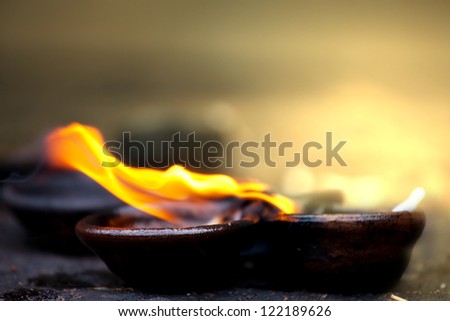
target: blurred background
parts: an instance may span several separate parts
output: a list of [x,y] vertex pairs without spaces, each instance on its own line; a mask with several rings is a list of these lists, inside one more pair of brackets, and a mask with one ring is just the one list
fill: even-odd
[[[107,139],[116,139],[124,131],[131,131],[134,138],[151,139],[181,128],[187,132],[194,130],[224,142],[254,140],[260,142],[268,132],[276,142],[292,141],[296,152],[309,140],[325,144],[325,132],[333,132],[333,142],[348,141],[339,153],[348,166],[342,167],[335,163],[331,166],[285,168],[286,156],[273,169],[263,163],[255,168],[239,168],[240,155],[235,155],[235,166],[228,172],[237,176],[256,178],[272,185],[275,190],[291,195],[317,190],[340,189],[345,192],[347,205],[355,207],[390,207],[405,198],[414,187],[422,186],[428,191],[424,207],[449,205],[450,154],[447,150],[450,118],[450,58],[449,51],[450,5],[449,1],[359,1],[349,2],[323,1],[69,1],[2,1],[0,7],[0,158],[5,159],[54,127],[75,121],[99,127]],[[311,157],[324,157],[318,152]]]

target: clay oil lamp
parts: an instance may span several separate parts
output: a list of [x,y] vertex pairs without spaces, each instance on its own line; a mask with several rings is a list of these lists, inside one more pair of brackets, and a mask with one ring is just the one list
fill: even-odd
[[47,141],[50,164],[55,167],[82,172],[129,206],[103,211],[80,220],[76,226],[76,232],[81,241],[103,260],[113,272],[133,287],[166,291],[227,284],[231,284],[234,279],[246,279],[275,286],[286,285],[299,289],[306,288],[345,291],[374,291],[391,287],[400,278],[408,263],[412,247],[422,232],[425,220],[423,214],[410,204],[393,210],[381,211],[348,211],[341,213],[305,213],[289,198],[269,192],[266,185],[255,181],[239,181],[229,176],[217,174],[212,175],[195,173],[176,165],[166,170],[131,168],[104,152],[102,136],[95,128],[74,124],[52,132]]

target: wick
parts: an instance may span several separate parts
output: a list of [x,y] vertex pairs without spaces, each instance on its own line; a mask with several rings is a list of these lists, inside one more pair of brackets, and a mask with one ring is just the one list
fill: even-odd
[[416,209],[418,205],[423,199],[425,196],[425,192],[424,188],[420,187],[418,187],[414,189],[406,200],[394,207],[392,211],[396,212],[399,211],[411,211]]
[[390,300],[397,301],[409,301],[401,297],[394,294],[391,294],[390,298],[392,299]]

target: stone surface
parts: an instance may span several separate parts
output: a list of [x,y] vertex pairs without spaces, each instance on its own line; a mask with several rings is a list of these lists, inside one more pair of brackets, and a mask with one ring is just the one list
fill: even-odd
[[129,287],[109,271],[102,261],[94,256],[69,256],[45,251],[34,247],[26,242],[25,233],[13,216],[5,209],[0,210],[0,299],[5,300],[390,300],[392,294],[411,300],[450,300],[450,215],[435,213],[428,215],[427,227],[414,252],[409,268],[398,285],[391,292],[377,294],[367,293],[347,295],[332,293],[315,293],[302,290],[288,291],[258,287],[241,284],[231,288],[222,288],[214,291],[202,293],[189,292],[178,294],[162,294],[138,291]]

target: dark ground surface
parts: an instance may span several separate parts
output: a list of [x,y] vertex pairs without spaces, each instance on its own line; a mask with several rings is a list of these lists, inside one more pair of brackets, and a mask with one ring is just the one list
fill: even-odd
[[397,286],[387,293],[362,293],[349,295],[311,292],[303,290],[294,291],[272,290],[245,286],[245,284],[204,293],[190,292],[179,294],[160,294],[135,290],[127,286],[109,271],[100,259],[93,256],[70,256],[49,252],[32,247],[25,240],[25,232],[8,210],[2,209],[0,213],[0,299],[7,300],[391,300],[391,293],[409,300],[450,300],[450,215],[437,213],[429,214],[426,229],[415,249],[408,269]]

